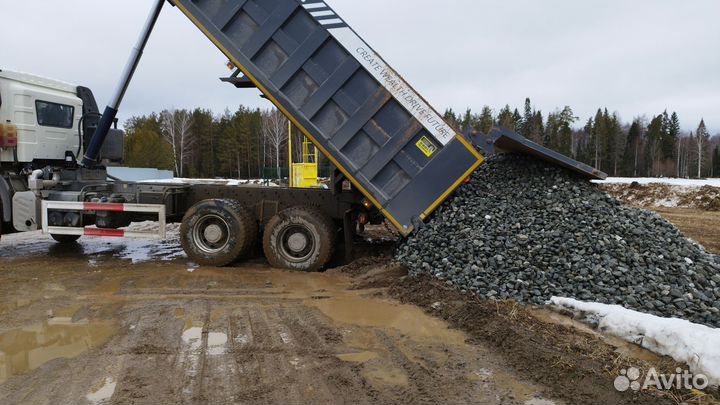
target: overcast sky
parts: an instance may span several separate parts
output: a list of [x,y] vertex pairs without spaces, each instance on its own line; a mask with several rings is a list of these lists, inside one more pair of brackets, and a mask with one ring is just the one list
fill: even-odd
[[[602,1],[554,0],[390,0],[326,0],[345,20],[440,112],[449,106],[460,112],[467,106],[479,111],[486,103],[496,111],[507,103],[520,109],[526,96],[544,113],[569,104],[584,123],[600,106],[619,113],[626,122],[644,114],[649,118],[665,109],[678,111],[684,130],[694,130],[702,116],[713,134],[720,132],[720,0],[606,0]],[[108,99],[149,10],[151,0],[34,0],[30,1],[0,0],[0,68],[29,72],[91,87],[102,109]],[[227,74],[226,59],[178,10],[168,5],[163,12],[121,110],[120,119],[169,108],[207,107],[219,112],[242,104],[266,108],[271,106],[254,90],[237,90],[217,79]]]

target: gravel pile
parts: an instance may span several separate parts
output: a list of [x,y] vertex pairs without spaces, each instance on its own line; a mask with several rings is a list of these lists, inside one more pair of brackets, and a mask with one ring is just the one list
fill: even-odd
[[627,308],[657,315],[678,317],[720,328],[720,259],[682,235],[677,228],[652,212],[623,206],[588,181],[576,177],[567,171],[524,156],[504,155],[493,158],[474,174],[471,183],[462,187],[440,207],[424,227],[399,247],[395,257],[407,266],[412,274],[429,273],[464,291],[501,299],[513,299],[523,302],[542,304],[554,295],[588,301],[622,305]]

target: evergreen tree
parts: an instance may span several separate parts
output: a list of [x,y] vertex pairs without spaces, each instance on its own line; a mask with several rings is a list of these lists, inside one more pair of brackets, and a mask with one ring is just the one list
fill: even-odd
[[529,139],[539,144],[543,144],[544,137],[545,131],[544,120],[543,115],[541,111],[536,111],[533,117],[531,130],[530,134]]
[[717,145],[714,149],[714,150],[712,158],[712,171],[711,176],[714,177],[720,177],[720,145]]
[[660,164],[662,160],[663,120],[663,115],[657,115],[651,120],[647,128],[645,153],[647,172],[652,176],[658,176],[661,174],[660,169]]
[[703,119],[701,121],[696,131],[695,139],[695,143],[697,156],[697,177],[700,178],[704,175],[702,170],[707,159],[705,155],[706,153],[706,148],[710,137]]
[[667,127],[664,135],[665,135],[663,142],[663,157],[666,159],[673,159],[675,155],[676,151],[675,151],[679,136],[681,131],[679,119],[677,113],[673,112],[670,116],[667,122]]
[[129,167],[154,168],[165,170],[174,170],[174,161],[172,148],[164,139],[161,134],[161,128],[159,118],[155,113],[149,116],[133,117],[126,122],[125,128],[126,132],[124,164]]
[[515,109],[512,116],[513,120],[513,129],[517,132],[522,124],[523,117],[522,117],[517,109]]
[[516,122],[513,113],[507,104],[500,112],[497,119],[499,127],[500,126],[514,131],[516,128]]
[[603,113],[602,109],[598,109],[594,118],[595,119],[591,119],[592,123],[589,133],[590,137],[589,148],[591,161],[591,165],[598,169],[603,170],[604,156],[604,149],[606,129],[606,118]]
[[609,115],[605,109],[605,116],[607,124],[606,145],[606,157],[608,173],[612,173],[613,176],[617,176],[619,171],[620,161],[622,155],[624,144],[624,132],[620,123],[620,119],[616,113]]
[[532,139],[532,131],[534,123],[534,115],[532,109],[531,102],[530,98],[526,98],[524,106],[524,114],[522,118],[521,124],[519,128],[519,133],[528,139]]
[[631,125],[626,138],[626,144],[624,149],[622,167],[623,168],[622,175],[636,177],[638,174],[638,170],[639,150],[641,138],[641,123],[636,118]]
[[216,176],[215,171],[217,164],[217,142],[214,125],[214,118],[210,110],[197,108],[192,113],[192,131],[198,139],[197,146],[195,149],[189,169],[189,173],[191,177],[207,177],[211,178]]
[[472,112],[470,108],[468,108],[463,116],[463,118],[461,122],[461,130],[471,129],[474,127],[473,116]]
[[486,134],[490,131],[495,124],[494,118],[493,117],[493,113],[491,108],[487,106],[484,106],[478,120],[478,124],[479,128],[478,129],[482,132]]
[[578,118],[574,116],[572,109],[568,106],[567,106],[558,114],[557,143],[557,151],[567,156],[574,155],[576,150],[575,146],[573,143],[573,134],[572,125]]
[[443,115],[444,120],[452,127],[457,130],[459,130],[460,129],[459,120],[452,108],[448,108]]

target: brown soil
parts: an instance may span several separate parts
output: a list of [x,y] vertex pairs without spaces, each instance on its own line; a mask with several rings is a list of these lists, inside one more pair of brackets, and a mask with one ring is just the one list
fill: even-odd
[[161,260],[173,247],[163,246],[148,261],[135,263],[117,257],[125,241],[109,241],[105,250],[82,241],[77,249],[49,248],[45,240],[21,239],[13,243],[11,234],[0,251],[0,403],[296,403],[511,403],[525,404],[594,403],[670,403],[674,400],[663,393],[617,393],[611,384],[622,367],[653,365],[661,370],[674,369],[673,363],[635,346],[604,337],[578,323],[545,310],[502,302],[479,301],[462,295],[436,281],[407,277],[405,269],[388,260],[392,237],[360,247],[376,254],[319,275],[272,270],[262,261],[220,269],[191,266],[185,259]]
[[685,403],[720,404],[720,393],[709,390],[705,392],[674,391],[670,392],[646,391],[638,393],[623,393],[604,388],[611,387],[620,370],[635,367],[645,371],[653,367],[661,373],[673,374],[678,367],[684,369],[688,366],[677,363],[668,357],[658,355],[616,337],[605,335],[572,318],[573,314],[563,314],[541,307],[524,305],[511,301],[486,300],[460,293],[442,282],[428,276],[387,279],[385,273],[398,274],[403,267],[393,263],[382,266],[371,265],[352,269],[355,285],[362,286],[374,279],[376,287],[382,285],[389,286],[388,295],[404,303],[420,306],[427,313],[447,321],[450,326],[467,333],[473,343],[491,346],[513,372],[531,381],[543,384],[546,388],[545,395],[572,403],[583,404],[609,403],[624,404]]
[[189,266],[183,259],[162,262],[162,251],[155,260],[135,263],[114,257],[120,246],[98,255],[39,253],[36,248],[45,240],[16,242],[0,260],[0,403],[48,404],[61,403],[269,403],[518,403],[554,399],[543,385],[518,376],[490,346],[470,341],[467,335],[412,305],[405,305],[387,297],[381,286],[398,279],[401,269],[376,263],[371,266],[380,269],[356,278],[362,289],[345,273],[309,274],[274,270],[259,262],[219,269]]
[[[618,404],[673,403],[669,399],[650,393],[622,393],[612,389],[614,378],[618,376],[621,369],[633,366],[642,368],[648,364],[606,342],[598,335],[583,331],[578,327],[561,325],[554,321],[546,321],[542,319],[552,319],[547,315],[542,317],[531,308],[512,302],[485,301],[465,297],[428,278],[419,280],[406,280],[392,287],[392,295],[403,302],[420,306],[428,312],[447,321],[451,326],[463,330],[479,342],[490,345],[503,356],[508,365],[525,377],[533,381],[542,382],[553,395],[570,403],[585,404],[610,403]],[[674,369],[672,361],[657,357],[654,366],[661,365],[663,369]],[[644,353],[642,357],[654,357]]]
[[674,224],[688,237],[698,242],[702,245],[710,252],[716,254],[720,254],[720,212],[716,211],[707,211],[695,209],[673,208],[652,208],[666,219]]

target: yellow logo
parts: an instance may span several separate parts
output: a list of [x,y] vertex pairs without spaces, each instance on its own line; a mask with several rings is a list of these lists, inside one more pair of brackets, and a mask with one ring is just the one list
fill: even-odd
[[437,150],[437,147],[425,136],[423,136],[416,144],[417,147],[428,157],[432,156]]

